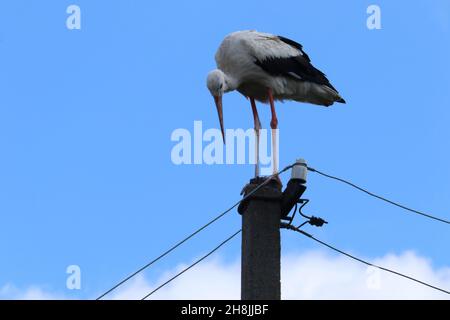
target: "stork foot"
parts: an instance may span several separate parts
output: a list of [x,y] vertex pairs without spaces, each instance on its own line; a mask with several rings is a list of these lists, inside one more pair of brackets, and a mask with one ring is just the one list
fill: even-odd
[[256,177],[251,179],[249,183],[245,185],[241,191],[240,195],[244,195],[251,189],[262,183],[266,182],[267,178],[271,180],[267,182],[267,186],[270,186],[276,189],[282,190],[282,183],[278,175],[275,176],[271,177]]
[[283,189],[282,188],[283,185],[281,180],[278,174],[274,176],[271,179],[276,185],[279,189]]
[[[272,177],[260,177],[252,178],[249,183],[246,184],[240,193],[245,197],[250,192],[256,188],[263,183],[267,183],[262,188],[274,189],[279,191],[281,196],[282,184],[280,179],[277,175]],[[241,215],[245,212],[248,205],[249,199],[245,199],[241,201],[238,207],[238,211]],[[271,194],[275,191],[272,189]]]

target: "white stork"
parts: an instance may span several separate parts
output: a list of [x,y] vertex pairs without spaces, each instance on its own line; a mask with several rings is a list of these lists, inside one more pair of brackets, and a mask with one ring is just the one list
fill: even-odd
[[278,169],[276,137],[276,130],[278,126],[278,122],[275,110],[274,100],[291,100],[325,106],[330,106],[335,102],[346,103],[323,73],[312,65],[309,57],[303,50],[302,45],[285,37],[254,31],[238,31],[226,36],[219,48],[215,56],[217,68],[209,73],[207,79],[207,86],[214,98],[217,109],[224,143],[225,139],[223,120],[222,101],[223,94],[234,90],[238,91],[250,100],[253,114],[256,137],[256,159],[255,176],[259,177],[259,138],[261,126],[256,106],[255,100],[265,103],[269,103],[271,108],[272,149],[274,174]]

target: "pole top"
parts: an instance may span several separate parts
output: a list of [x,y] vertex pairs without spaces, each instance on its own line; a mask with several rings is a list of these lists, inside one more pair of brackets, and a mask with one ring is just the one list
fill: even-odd
[[[254,200],[267,201],[271,201],[280,202],[282,198],[282,193],[280,184],[276,180],[272,178],[266,185],[262,187],[257,191],[249,197],[242,201],[239,205],[238,209],[239,215],[246,211],[249,201]],[[245,196],[256,188],[262,183],[269,179],[268,177],[258,177],[250,180],[250,182],[245,186],[240,194]]]

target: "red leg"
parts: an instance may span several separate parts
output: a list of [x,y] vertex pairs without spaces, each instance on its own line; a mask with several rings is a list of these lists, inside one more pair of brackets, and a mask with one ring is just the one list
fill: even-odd
[[[271,110],[271,114],[272,116],[270,124],[272,133],[272,145],[273,167],[273,172],[274,174],[278,172],[278,149],[277,138],[278,130],[277,132],[278,126],[278,121],[275,109],[275,107],[272,89],[268,88],[269,103],[270,103]],[[278,176],[277,177],[279,182],[281,183]]]
[[259,177],[259,149],[260,133],[261,125],[256,105],[254,98],[250,98],[252,109],[254,121],[254,127],[256,139],[255,146],[255,177]]
[[269,99],[271,110],[271,116],[272,116],[270,124],[272,129],[277,129],[278,127],[278,121],[276,113],[275,108],[274,100],[272,90],[270,87],[268,90]]

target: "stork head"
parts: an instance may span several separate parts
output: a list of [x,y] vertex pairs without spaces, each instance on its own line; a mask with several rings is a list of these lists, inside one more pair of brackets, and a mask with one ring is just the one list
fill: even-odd
[[207,81],[207,86],[212,95],[214,99],[218,114],[219,118],[223,141],[225,144],[225,138],[223,120],[223,114],[222,97],[224,92],[228,91],[228,88],[226,79],[226,75],[220,70],[217,69],[212,71],[208,74]]

